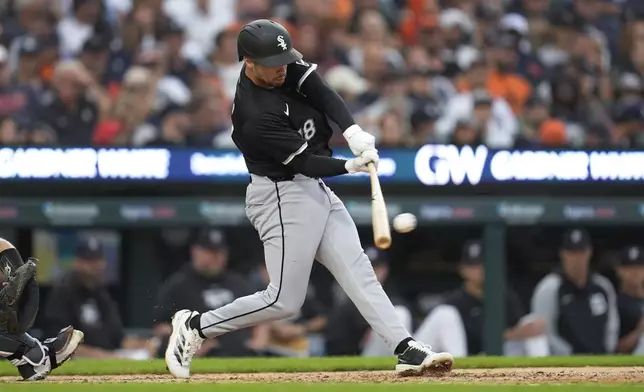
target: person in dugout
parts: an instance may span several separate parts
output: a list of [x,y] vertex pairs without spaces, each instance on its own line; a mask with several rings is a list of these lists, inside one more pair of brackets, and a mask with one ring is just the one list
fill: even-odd
[[[432,309],[415,333],[416,338],[427,342],[437,349],[450,351],[456,358],[484,354],[483,311],[484,285],[485,273],[483,263],[483,247],[480,241],[469,241],[464,245],[458,269],[463,281],[462,287],[445,295],[442,303]],[[516,292],[508,287],[506,298],[506,328],[504,332],[504,356],[518,356],[539,357],[549,355],[548,345],[545,333],[545,321],[534,315],[526,313]]]
[[[210,228],[199,231],[195,243],[190,247],[191,261],[169,277],[160,289],[157,303],[153,315],[153,330],[160,343],[157,355],[162,356],[166,349],[168,340],[172,331],[171,324],[172,315],[178,310],[188,308],[203,312],[221,307],[232,302],[236,299],[254,293],[255,288],[246,277],[228,269],[228,248],[225,232],[215,228]],[[204,342],[195,357],[231,357],[264,356],[269,336],[268,325],[260,325],[253,328],[238,330]]]
[[619,289],[617,301],[619,313],[620,327],[619,339],[616,351],[619,353],[640,355],[644,355],[644,339],[641,338],[644,334],[644,249],[638,246],[629,246],[621,251],[618,258],[618,263],[616,270],[619,280]]
[[154,351],[150,342],[143,338],[127,334],[120,313],[118,305],[110,293],[105,279],[107,266],[105,249],[101,240],[94,236],[82,236],[78,241],[71,270],[55,283],[50,293],[44,310],[46,323],[44,330],[48,335],[69,324],[84,331],[85,339],[76,352],[76,357],[104,359],[113,358],[148,359]]
[[532,300],[532,312],[546,320],[549,345],[552,355],[593,354],[615,353],[620,327],[615,289],[607,278],[591,270],[590,263],[592,252],[591,238],[588,232],[580,227],[565,232],[560,252],[561,265],[541,280],[534,290]]

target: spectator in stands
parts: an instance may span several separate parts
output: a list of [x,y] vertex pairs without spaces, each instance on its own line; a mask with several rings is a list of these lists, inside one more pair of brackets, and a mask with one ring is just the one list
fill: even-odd
[[486,86],[489,92],[493,97],[502,98],[509,104],[512,110],[515,115],[520,115],[524,108],[525,103],[532,94],[532,87],[530,83],[518,73],[518,54],[515,48],[515,38],[507,34],[501,34],[488,45],[486,52],[491,62],[491,68],[486,82]]
[[619,63],[623,71],[629,71],[641,76],[644,75],[644,12],[641,11],[637,12],[624,12],[628,18],[622,28],[620,40],[619,56],[620,60]]
[[555,75],[550,80],[550,88],[552,99],[551,112],[552,116],[565,119],[568,122],[579,122],[583,119],[581,112],[583,95],[584,93],[582,83],[582,61],[570,60],[561,65],[555,67],[553,71]]
[[632,72],[623,72],[617,77],[615,92],[616,104],[622,104],[630,102],[641,102],[644,98],[644,81],[642,75]]
[[348,49],[346,53],[348,63],[359,72],[366,72],[367,48],[376,45],[380,48],[379,55],[386,66],[394,70],[401,70],[404,66],[404,59],[398,50],[395,48],[393,38],[382,13],[377,10],[369,10],[359,14],[359,28],[358,39],[353,46]]
[[378,145],[383,148],[402,147],[405,145],[406,133],[403,120],[398,112],[391,110],[382,115],[380,118],[379,134]]
[[[297,357],[322,356],[324,350],[322,337],[320,333],[325,329],[327,322],[324,307],[316,297],[314,288],[311,284],[299,313],[291,318],[276,321],[269,323],[269,334],[266,352],[271,355],[280,356],[293,356]],[[257,291],[265,290],[270,281],[266,265],[263,261],[258,267],[256,277]]]
[[134,64],[148,69],[157,80],[156,87],[156,97],[153,114],[158,114],[164,111],[170,106],[185,106],[190,102],[191,96],[191,90],[178,77],[168,74],[167,70],[168,68],[167,58],[164,47],[156,47],[158,48],[142,51],[137,58]]
[[619,290],[617,301],[619,310],[620,326],[619,340],[617,346],[616,352],[620,353],[640,355],[644,354],[644,313],[644,250],[637,246],[630,246],[620,252],[616,270],[619,278]]
[[22,114],[23,119],[28,116],[25,112],[29,104],[29,96],[25,90],[17,88],[11,80],[11,73],[8,61],[8,52],[5,47],[0,46],[0,117],[14,116],[18,116]]
[[[18,4],[22,3],[23,11],[19,11],[19,16],[25,28],[20,30],[18,35],[12,39],[8,47],[10,54],[10,62],[11,68],[14,72],[20,68],[18,56],[20,48],[24,47],[24,40],[31,38],[39,41],[40,47],[43,47],[45,42],[55,42],[57,47],[59,41],[56,31],[58,20],[57,15],[53,12],[50,2],[38,0],[19,1]],[[34,7],[31,11],[27,11],[29,5]]]
[[499,20],[500,34],[510,41],[510,46],[512,50],[517,56],[515,69],[517,73],[528,80],[534,89],[537,87],[546,79],[546,70],[532,50],[532,46],[528,40],[528,35],[530,31],[530,26],[528,20],[523,16],[516,13],[508,13]]
[[152,114],[154,108],[156,96],[156,82],[155,75],[149,70],[142,67],[134,66],[126,72],[119,94],[108,112],[106,119],[99,123],[93,138],[94,143],[101,145],[126,145],[130,144],[139,145],[143,144],[155,137],[155,130],[145,126],[145,122]]
[[350,110],[354,113],[358,113],[365,107],[365,103],[363,95],[368,93],[370,89],[369,83],[352,68],[344,65],[338,65],[331,68],[326,72],[325,77],[328,84],[343,98]]
[[612,147],[612,137],[610,129],[608,125],[603,123],[591,123],[586,126],[585,131],[585,138],[584,147],[591,149],[604,149]]
[[462,118],[457,121],[454,130],[446,144],[450,144],[459,147],[467,146],[476,147],[484,144],[483,137],[483,130],[480,125],[473,118]]
[[445,65],[440,58],[434,57],[430,57],[423,47],[419,46],[414,46],[407,50],[406,58],[408,71],[415,73],[416,79],[416,86],[420,87],[415,94],[413,80],[410,89],[411,96],[418,95],[423,98],[437,101],[441,110],[443,110],[451,98],[456,95],[456,90],[453,84],[449,79],[442,75],[445,69]]
[[231,128],[230,117],[230,110],[225,110],[223,103],[222,91],[216,88],[206,88],[195,93],[192,100],[186,109],[190,115],[190,128],[186,140],[188,146],[195,147],[229,147],[232,139],[230,133]]
[[55,284],[51,291],[45,308],[46,334],[53,333],[70,324],[85,333],[85,340],[76,353],[76,357],[99,358],[149,358],[154,349],[146,341],[126,334],[118,308],[104,283],[106,265],[104,249],[101,241],[93,236],[79,239],[71,271]]
[[644,120],[644,104],[641,102],[627,102],[617,106],[614,110],[613,117],[613,126],[612,133],[614,140],[614,144],[626,148],[635,148],[644,145],[643,135],[641,131]]
[[25,144],[25,132],[19,128],[18,124],[14,119],[10,117],[5,117],[0,122],[0,146],[5,146],[18,145]]
[[136,55],[154,48],[158,45],[157,33],[164,30],[166,25],[169,23],[169,18],[161,10],[157,1],[137,1],[132,3],[132,7],[125,17],[121,26],[120,37],[122,39],[123,51],[123,57],[128,60],[127,65],[129,66]]
[[14,15],[10,16],[3,24],[2,36],[4,41],[5,37],[10,41],[17,40],[21,36],[27,34],[35,34],[39,30],[38,28],[41,24],[42,19],[52,15],[47,11],[51,11],[51,2],[46,0],[15,0],[13,6]]
[[19,86],[31,97],[30,102],[31,107],[29,111],[33,113],[38,109],[34,108],[40,104],[38,96],[46,91],[48,84],[43,73],[49,65],[46,52],[46,50],[36,37],[27,36],[21,41],[21,45],[18,49],[18,62],[20,65],[16,71],[14,76]]
[[561,266],[541,280],[535,289],[532,299],[532,312],[547,321],[547,333],[552,355],[591,354],[615,353],[620,327],[615,290],[608,279],[592,271],[589,266],[592,253],[591,237],[584,229],[576,228],[566,231],[560,252]]
[[[443,301],[429,313],[414,335],[416,339],[423,339],[435,349],[448,351],[457,357],[473,356],[484,354],[483,311],[483,289],[485,274],[483,263],[484,250],[480,241],[471,241],[465,244],[459,266],[459,273],[464,282],[462,287],[451,293],[446,294]],[[545,331],[545,321],[534,315],[526,313],[517,294],[509,287],[506,294],[506,318],[504,336],[504,356],[547,356],[549,352]]]
[[40,122],[35,122],[35,123],[27,125],[24,130],[26,139],[25,140],[26,144],[38,146],[50,146],[58,144],[57,136],[55,132],[48,124]]
[[520,130],[515,141],[515,148],[538,148],[540,144],[540,130],[542,125],[551,118],[549,112],[549,106],[548,102],[537,94],[534,94],[526,103],[525,109],[519,120],[519,128]]
[[78,58],[96,81],[105,86],[109,83],[107,79],[111,61],[110,44],[109,37],[95,35],[88,38],[82,45]]
[[227,99],[233,100],[235,91],[243,63],[239,61],[237,51],[237,40],[238,30],[236,24],[224,30],[217,34],[214,47],[210,57],[210,66],[212,70],[222,82],[225,90]]
[[[457,122],[461,122],[465,120],[474,118],[475,108],[475,90],[480,104],[484,103],[491,111],[488,116],[488,122],[480,123],[488,129],[481,135],[486,143],[491,146],[502,148],[510,147],[518,130],[517,120],[511,108],[503,98],[494,98],[489,107],[489,98],[484,94],[489,73],[486,59],[481,57],[473,62],[461,81],[466,80],[466,87],[462,87],[462,92],[450,99],[441,118],[435,125],[436,136],[445,143],[455,130]],[[481,117],[488,112],[479,105]],[[488,89],[488,94],[491,95]]]
[[[218,101],[219,109],[227,112],[242,64],[237,58],[236,36],[240,26],[249,19],[267,17],[285,22],[291,30],[296,44],[309,62],[318,62],[321,72],[340,64],[360,76],[340,86],[358,123],[377,137],[381,123],[390,121],[389,111],[395,111],[401,122],[404,142],[398,146],[423,144],[410,131],[412,113],[419,114],[428,103],[436,101],[443,114],[436,124],[432,142],[449,143],[459,121],[462,130],[473,129],[454,138],[463,144],[480,143],[499,148],[511,147],[515,138],[518,146],[596,146],[608,144],[605,128],[613,125],[605,107],[641,99],[644,56],[642,34],[644,15],[637,1],[627,0],[601,6],[575,1],[520,0],[503,2],[417,0],[401,1],[362,1],[355,4],[350,0],[277,2],[266,0],[107,0],[14,0],[0,16],[0,42],[8,49],[10,70],[20,78],[19,93],[28,93],[26,117],[39,117],[40,112],[32,97],[45,97],[60,53],[65,61],[77,57],[96,81],[91,87],[100,108],[98,117],[104,121],[109,103],[98,94],[100,85],[109,98],[116,98],[125,72],[133,65],[148,67],[159,79],[153,114],[135,126],[160,129],[164,115],[189,104],[193,88],[206,83],[201,74],[209,75],[207,82],[224,86],[224,99]],[[523,115],[526,102],[535,94],[545,99],[551,118],[564,123],[565,135],[560,132],[560,122],[526,128],[520,131],[514,119]],[[465,124],[464,120],[473,118],[474,105],[469,94],[483,88],[494,98],[489,125]],[[639,145],[633,140],[617,135],[617,144],[627,147]],[[609,77],[611,63],[614,67],[616,94],[614,98]],[[133,138],[118,143],[145,144],[151,139]],[[345,145],[343,137],[333,138],[334,145]],[[60,126],[49,124],[57,133]],[[511,109],[511,117],[501,105]],[[623,13],[623,24],[616,19]]]
[[204,59],[207,53],[211,51],[214,40],[218,33],[236,21],[236,17],[246,18],[246,15],[236,15],[236,11],[244,11],[245,5],[242,1],[228,0],[198,0],[187,2],[184,0],[166,0],[163,4],[163,10],[165,14],[172,17],[174,21],[185,28],[188,47],[187,51],[193,55],[190,57]]
[[73,0],[71,14],[60,21],[58,25],[58,32],[61,42],[61,53],[66,57],[75,55],[81,51],[83,43],[86,41],[96,32],[95,29],[102,17],[102,2],[99,0]]
[[166,29],[162,34],[162,42],[166,48],[164,53],[166,57],[165,62],[167,65],[167,74],[175,77],[183,83],[188,88],[193,88],[199,73],[197,66],[185,55],[183,50],[185,45],[185,36],[184,29],[175,22],[171,21],[167,24]]
[[97,96],[94,92],[100,88],[82,64],[76,61],[71,60],[59,63],[56,67],[53,78],[53,91],[45,96],[42,101],[43,107],[38,116],[38,120],[50,125],[54,130],[60,143],[69,146],[85,146],[91,144],[95,127],[99,120],[100,111]]
[[[170,277],[160,289],[157,305],[154,311],[153,321],[154,335],[163,342],[159,349],[159,354],[163,356],[171,331],[170,318],[175,312],[184,308],[188,308],[203,312],[223,306],[239,298],[255,292],[251,284],[242,276],[227,269],[228,251],[224,232],[216,229],[206,229],[199,233],[197,240],[191,247],[191,261]],[[268,336],[267,325],[247,329],[239,330],[205,342],[197,353],[196,357],[213,356],[235,357],[259,355],[265,348]]]
[[186,137],[190,128],[190,116],[183,107],[169,107],[162,117],[161,124],[155,128],[151,123],[143,126],[152,128],[146,131],[155,137],[144,145],[148,147],[177,147],[186,145]]
[[476,29],[476,22],[464,11],[457,8],[446,8],[440,13],[438,22],[440,29],[440,34],[442,34],[443,50],[441,54],[442,60],[445,64],[445,75],[450,78],[469,68],[472,62],[476,57],[477,52],[473,45]]
[[424,106],[417,109],[411,114],[410,121],[411,128],[410,137],[410,145],[414,147],[419,147],[429,143],[433,143],[436,141],[435,130],[436,121],[440,118],[441,111],[439,105],[436,101],[429,101]]
[[[370,329],[368,324],[353,303],[335,284],[334,289],[336,296],[335,303],[329,314],[325,335],[326,343],[326,354],[330,356],[362,355],[367,356],[391,356],[392,354],[383,340]],[[387,255],[374,247],[367,247],[365,252],[371,261],[374,268],[375,278],[384,286],[389,276],[389,261]],[[395,307],[399,318],[407,329],[411,330],[412,318],[409,309],[403,300],[395,294],[395,288],[390,285],[386,288],[388,295]]]

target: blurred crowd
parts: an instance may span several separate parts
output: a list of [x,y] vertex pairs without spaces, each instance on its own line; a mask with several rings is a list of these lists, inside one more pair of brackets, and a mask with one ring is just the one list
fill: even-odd
[[308,61],[318,63],[318,69],[347,102],[360,126],[376,136],[380,147],[413,147],[428,143],[481,144],[499,148],[564,147],[640,147],[644,116],[642,102],[644,67],[644,1],[635,0],[5,0],[0,3],[0,145],[95,145],[232,147],[230,120],[231,101],[241,66],[237,56],[236,39],[240,26],[253,19],[272,18],[284,24],[292,33],[296,47]]

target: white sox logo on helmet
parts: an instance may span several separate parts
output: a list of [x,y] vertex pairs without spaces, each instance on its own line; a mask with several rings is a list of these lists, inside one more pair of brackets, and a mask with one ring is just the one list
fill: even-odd
[[285,41],[283,36],[281,35],[277,36],[278,46],[282,48],[283,50],[287,50],[288,47]]

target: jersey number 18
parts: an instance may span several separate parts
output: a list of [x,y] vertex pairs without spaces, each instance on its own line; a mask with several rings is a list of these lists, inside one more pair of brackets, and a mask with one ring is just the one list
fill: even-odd
[[309,141],[315,135],[316,131],[315,124],[313,120],[314,119],[308,119],[304,124],[298,131],[299,134],[307,141]]

